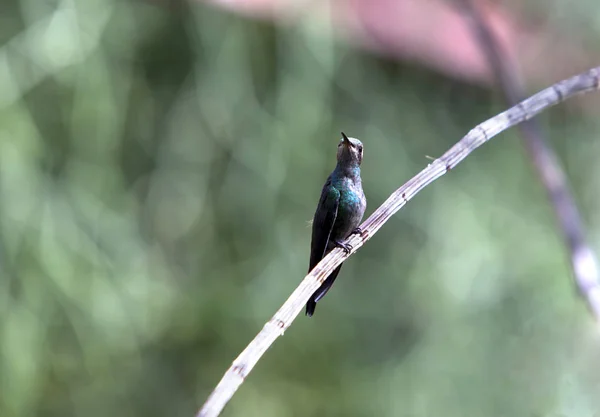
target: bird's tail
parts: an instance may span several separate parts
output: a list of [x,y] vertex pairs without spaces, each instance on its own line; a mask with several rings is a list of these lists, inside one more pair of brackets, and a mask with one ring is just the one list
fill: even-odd
[[326,279],[321,286],[313,294],[309,300],[306,305],[306,316],[312,317],[316,308],[316,303],[325,296],[325,295],[332,286],[335,280],[341,269],[341,265],[339,265]]
[[312,300],[312,296],[311,299],[307,302],[306,307],[306,316],[311,317],[312,317],[316,308],[316,302]]

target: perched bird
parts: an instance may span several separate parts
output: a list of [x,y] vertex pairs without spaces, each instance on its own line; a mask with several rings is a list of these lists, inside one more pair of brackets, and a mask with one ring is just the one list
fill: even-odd
[[[313,269],[322,259],[329,252],[336,247],[341,247],[348,252],[351,248],[342,242],[353,233],[361,232],[358,227],[366,209],[366,199],[363,192],[360,174],[360,167],[363,156],[363,144],[357,139],[347,137],[342,131],[342,138],[338,146],[337,155],[337,166],[328,178],[322,190],[321,196],[314,217],[312,227],[312,235],[309,271]],[[332,285],[340,271],[342,265],[339,265],[326,279],[321,286],[311,297],[306,306],[306,315],[310,317],[314,314],[317,302],[325,295]]]

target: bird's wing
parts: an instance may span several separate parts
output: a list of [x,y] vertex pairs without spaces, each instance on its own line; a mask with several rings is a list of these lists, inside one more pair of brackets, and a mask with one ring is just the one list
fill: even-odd
[[311,248],[310,265],[309,270],[312,270],[320,260],[324,257],[330,237],[337,215],[340,197],[340,192],[328,181],[323,188],[318,207],[316,211],[313,223]]

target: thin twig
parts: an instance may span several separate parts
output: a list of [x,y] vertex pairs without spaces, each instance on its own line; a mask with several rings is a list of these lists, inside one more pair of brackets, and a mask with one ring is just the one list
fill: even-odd
[[[576,287],[597,320],[600,320],[597,289],[600,284],[598,260],[586,241],[583,224],[576,205],[569,189],[568,183],[557,157],[545,140],[540,125],[534,119],[523,123],[519,126],[529,156],[546,191],[554,212],[558,226],[562,233],[569,252]],[[515,65],[511,61],[509,56],[502,49],[497,39],[472,0],[458,0],[460,5],[482,50],[486,55],[491,69],[505,96],[508,105],[515,105],[526,95]]]
[[[577,94],[591,91],[600,88],[600,66],[586,72],[555,84],[477,126],[444,154],[393,193],[361,226],[363,233],[353,235],[345,242],[353,247],[349,254],[338,248],[330,252],[304,279],[283,305],[252,341],[234,361],[197,415],[197,417],[217,417],[262,356],[278,337],[282,335],[302,309],[309,298],[331,272],[341,263],[354,253],[382,227],[390,218],[422,189],[455,167],[473,151],[499,133],[536,115],[545,109]],[[594,285],[595,304],[600,312],[600,288]]]

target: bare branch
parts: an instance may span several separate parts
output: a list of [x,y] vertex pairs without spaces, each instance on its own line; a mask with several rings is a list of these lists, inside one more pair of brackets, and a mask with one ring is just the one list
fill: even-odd
[[[600,283],[597,257],[586,242],[583,224],[576,205],[569,189],[566,177],[554,152],[547,144],[540,126],[534,119],[520,124],[520,128],[529,157],[537,171],[540,180],[545,189],[555,214],[558,226],[562,234],[569,252],[576,287],[597,320],[600,320],[600,298],[597,290]],[[510,58],[502,49],[497,39],[472,0],[459,0],[458,2],[464,11],[464,15],[470,24],[475,38],[479,41],[482,50],[487,56],[491,69],[504,93],[508,105],[515,105],[525,95],[524,90],[515,65],[511,62]]]
[[[545,109],[577,94],[589,92],[600,87],[600,67],[596,67],[584,73],[560,82],[538,93],[507,110],[473,128],[469,133],[443,155],[398,189],[361,225],[362,235],[352,235],[346,242],[353,247],[349,254],[338,248],[330,252],[304,279],[283,305],[252,341],[234,361],[197,415],[197,417],[217,417],[262,356],[275,340],[282,335],[302,309],[312,294],[336,267],[354,253],[368,240],[401,208],[421,190],[453,168],[477,148],[501,132],[513,126],[533,117]],[[594,284],[594,291],[600,301],[600,288]]]

